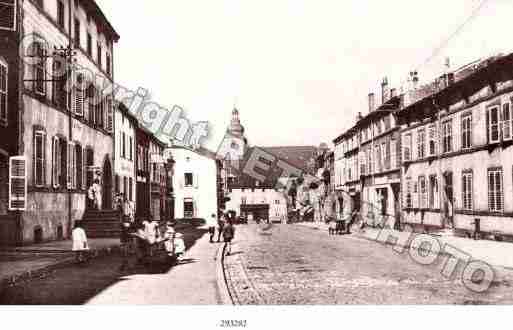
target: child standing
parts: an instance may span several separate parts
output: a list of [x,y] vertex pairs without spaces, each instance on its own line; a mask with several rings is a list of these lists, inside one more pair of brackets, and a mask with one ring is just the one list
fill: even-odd
[[184,236],[180,233],[176,233],[175,235],[174,244],[175,254],[178,260],[179,261],[183,260],[183,256],[185,252],[185,245],[183,237]]
[[87,238],[85,231],[82,227],[81,222],[76,222],[74,228],[72,232],[72,251],[75,251],[77,263],[82,263],[86,261],[86,253],[89,249]]
[[225,226],[223,231],[223,235],[224,241],[227,245],[227,255],[230,255],[231,253],[231,243],[234,237],[235,229],[232,223],[231,218]]

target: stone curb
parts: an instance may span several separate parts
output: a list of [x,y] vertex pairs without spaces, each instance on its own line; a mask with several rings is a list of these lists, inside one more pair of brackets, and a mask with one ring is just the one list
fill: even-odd
[[[48,275],[58,269],[71,265],[75,262],[75,257],[73,256],[71,257],[67,257],[57,261],[50,265],[39,268],[24,271],[17,274],[5,277],[0,279],[0,291],[1,291],[7,288],[15,286],[21,283],[27,283],[33,280],[38,278],[42,278]],[[120,251],[120,246],[115,246],[107,247],[90,251],[89,254],[90,259],[94,259],[100,257],[106,256],[114,253]]]
[[217,287],[218,287],[222,305],[234,305],[234,303],[230,291],[229,292],[226,276],[224,262],[225,253],[226,247],[226,243],[224,243],[218,250],[216,257],[216,275]]

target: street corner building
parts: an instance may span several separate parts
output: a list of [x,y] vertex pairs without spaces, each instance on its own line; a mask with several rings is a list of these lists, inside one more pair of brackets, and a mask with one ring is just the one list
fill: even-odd
[[[0,6],[0,123],[3,137],[0,141],[0,245],[33,243],[68,238],[74,222],[83,218],[87,210],[93,207],[88,195],[88,190],[97,179],[102,190],[96,204],[100,210],[113,209],[114,139],[113,97],[104,88],[113,84],[113,46],[120,38],[95,2],[91,0],[66,1],[62,0],[1,0]],[[82,72],[87,72],[95,79],[88,79]],[[87,88],[83,88],[83,82],[88,82]]]

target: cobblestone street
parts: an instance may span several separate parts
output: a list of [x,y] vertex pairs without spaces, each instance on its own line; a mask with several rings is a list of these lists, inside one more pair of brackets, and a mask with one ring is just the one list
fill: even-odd
[[391,247],[351,236],[330,236],[326,232],[300,226],[288,225],[277,225],[273,226],[238,226],[232,255],[225,258],[228,286],[235,303],[242,304],[382,304],[511,304],[513,300],[513,273],[503,269],[499,271],[499,276],[486,293],[475,293],[465,288],[458,276],[452,279],[446,279],[440,273],[440,265],[425,266],[417,264],[405,253],[401,255],[395,253]]

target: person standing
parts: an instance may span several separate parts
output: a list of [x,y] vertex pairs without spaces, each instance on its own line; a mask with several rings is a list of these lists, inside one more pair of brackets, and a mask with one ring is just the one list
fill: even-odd
[[93,183],[89,189],[88,190],[88,197],[93,203],[95,211],[96,210],[101,210],[101,190],[100,181],[96,178],[93,182]]
[[82,227],[81,222],[76,222],[74,228],[72,232],[72,251],[75,252],[76,258],[77,263],[81,264],[85,262],[87,258],[86,254],[89,249],[87,238],[85,231]]
[[232,241],[234,237],[235,231],[235,229],[233,225],[231,220],[229,220],[227,224],[224,226],[223,233],[224,242],[227,244],[227,255],[230,255],[231,253],[231,249]]
[[216,218],[216,214],[212,214],[210,219],[207,222],[208,230],[210,238],[210,243],[214,243],[213,238],[214,240],[215,232],[215,228],[217,224]]
[[222,234],[225,226],[225,222],[226,218],[225,219],[225,214],[221,211],[218,221],[218,233],[217,242],[219,243],[221,239]]

